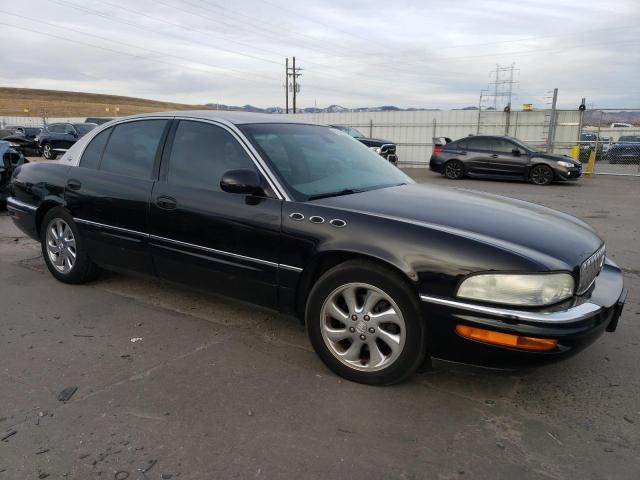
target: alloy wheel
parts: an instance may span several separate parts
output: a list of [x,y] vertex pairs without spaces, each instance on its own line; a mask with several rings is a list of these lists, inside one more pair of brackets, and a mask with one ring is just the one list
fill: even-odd
[[448,179],[458,179],[462,177],[463,173],[463,167],[461,162],[453,160],[455,161],[449,161],[445,166],[445,173]]
[[54,218],[49,224],[47,228],[46,245],[47,253],[50,261],[54,268],[61,273],[66,274],[72,270],[75,264],[77,254],[76,245],[76,241],[72,230],[66,222],[59,218]]
[[324,301],[320,317],[322,338],[334,357],[346,366],[360,371],[371,372],[382,370],[397,360],[403,350],[406,338],[406,330],[404,318],[398,306],[388,294],[374,286],[362,283],[350,283],[334,289]]
[[531,172],[531,178],[532,182],[538,185],[547,185],[551,183],[553,179],[553,173],[551,169],[542,165],[533,168]]

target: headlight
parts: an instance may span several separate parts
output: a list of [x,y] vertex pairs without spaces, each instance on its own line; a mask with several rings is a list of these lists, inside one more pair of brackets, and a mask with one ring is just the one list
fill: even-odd
[[562,161],[558,161],[557,163],[558,165],[563,167],[570,168],[574,166],[574,164],[570,162]]
[[463,281],[458,290],[457,295],[459,297],[495,303],[526,306],[542,306],[556,303],[572,296],[574,292],[574,279],[569,273],[554,273],[552,274],[481,274],[470,277]]
[[381,148],[379,147],[369,147],[369,149],[370,149],[375,152],[375,153],[380,154],[381,150]]

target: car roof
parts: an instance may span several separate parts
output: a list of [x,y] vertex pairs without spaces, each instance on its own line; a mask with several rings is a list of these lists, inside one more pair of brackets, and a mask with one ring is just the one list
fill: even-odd
[[[147,118],[172,116],[181,117],[188,117],[196,119],[211,120],[219,120],[238,125],[244,124],[269,123],[285,123],[300,124],[321,125],[318,123],[305,120],[300,120],[280,114],[272,114],[245,112],[210,110],[187,110],[185,111],[178,111],[158,112],[135,115],[125,118]],[[117,119],[122,121],[122,118]]]

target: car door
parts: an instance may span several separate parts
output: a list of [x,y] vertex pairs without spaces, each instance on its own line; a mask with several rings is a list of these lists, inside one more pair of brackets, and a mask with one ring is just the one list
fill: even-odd
[[[524,176],[529,160],[528,153],[513,142],[505,138],[496,137],[493,140],[491,159],[492,157],[493,171],[496,174],[514,176]],[[514,151],[520,152],[517,155]]]
[[48,133],[48,140],[53,150],[58,150],[64,149],[63,144],[65,136],[66,125],[62,123],[54,124],[48,125],[46,129]]
[[148,208],[154,180],[157,174],[162,147],[168,131],[169,119],[144,119],[120,123],[99,133],[88,144],[83,152],[78,166],[70,168],[65,191],[67,206],[77,224],[82,236],[86,241],[90,256],[97,263],[115,269],[134,271],[151,275],[155,274],[148,244]]
[[474,174],[492,174],[492,168],[491,147],[492,145],[490,137],[469,137],[464,140],[465,150],[466,153],[462,159],[465,165],[466,172]]
[[62,134],[57,142],[57,148],[63,150],[68,150],[77,140],[79,135],[74,126],[70,124],[66,124],[64,129],[64,133]]
[[150,211],[151,250],[158,275],[162,278],[274,308],[277,304],[278,269],[282,202],[266,187],[265,196],[228,193],[221,190],[219,181],[225,172],[236,169],[256,169],[252,159],[233,133],[223,126],[201,121],[181,120],[175,124],[164,152],[159,180],[154,186]]

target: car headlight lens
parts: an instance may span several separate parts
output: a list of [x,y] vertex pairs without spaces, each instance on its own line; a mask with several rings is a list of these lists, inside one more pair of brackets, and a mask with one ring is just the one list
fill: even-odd
[[573,277],[567,273],[554,273],[552,274],[481,274],[470,277],[463,281],[457,292],[458,297],[502,304],[526,306],[543,306],[553,304],[573,296],[575,286]]
[[570,162],[562,161],[558,161],[557,163],[558,165],[563,167],[570,168],[574,166],[574,164]]
[[371,150],[378,154],[380,154],[381,150],[381,148],[379,147],[369,147],[370,149]]

